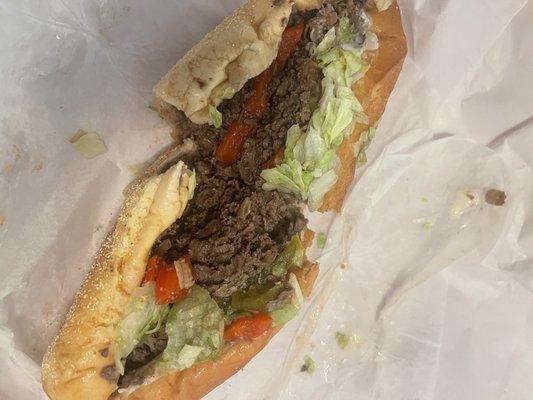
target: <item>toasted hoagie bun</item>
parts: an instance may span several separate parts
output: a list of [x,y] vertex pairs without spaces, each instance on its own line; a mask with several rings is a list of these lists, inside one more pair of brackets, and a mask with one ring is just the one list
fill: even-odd
[[42,377],[44,389],[52,399],[107,399],[117,388],[118,375],[114,372],[115,356],[115,328],[134,289],[140,286],[145,270],[146,263],[154,241],[172,223],[181,216],[194,189],[193,175],[181,161],[162,173],[157,173],[177,151],[173,149],[157,159],[144,176],[136,181],[130,188],[114,229],[105,240],[97,255],[93,266],[76,297],[60,332],[45,354],[42,366]]
[[270,65],[276,56],[279,43],[284,29],[291,13],[292,5],[289,0],[249,0],[227,18],[189,51],[161,80],[154,89],[157,96],[165,102],[183,111],[195,123],[209,123],[208,109],[210,105],[217,107],[223,99],[230,97],[242,88],[247,81],[260,73]]

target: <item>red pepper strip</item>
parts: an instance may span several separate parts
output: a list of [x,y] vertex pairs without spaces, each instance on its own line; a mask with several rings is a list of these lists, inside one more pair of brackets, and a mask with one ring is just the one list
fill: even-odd
[[155,294],[156,304],[166,304],[173,303],[185,297],[189,290],[180,288],[179,281],[175,268],[173,264],[168,264],[164,262],[160,262],[158,268],[157,267]]
[[282,145],[271,158],[261,165],[262,169],[267,169],[272,168],[279,164],[283,161],[285,148]]
[[156,273],[159,261],[159,257],[157,255],[153,255],[148,261],[145,273],[142,284],[149,282],[155,281],[156,277]]
[[254,79],[251,94],[245,101],[243,105],[244,118],[258,118],[262,116],[268,104],[268,86],[273,77],[273,68],[270,66]]
[[235,163],[238,159],[244,147],[244,142],[250,135],[253,129],[253,126],[247,124],[239,118],[231,123],[224,137],[215,151],[215,158],[222,163],[229,165]]
[[224,340],[231,341],[239,339],[250,340],[260,336],[270,328],[272,324],[272,318],[267,314],[263,312],[258,313],[248,317],[240,317],[234,320],[230,325],[225,328],[224,335]]
[[283,33],[281,41],[279,47],[277,57],[275,63],[276,73],[280,69],[287,60],[300,40],[303,33],[304,28],[304,24],[301,20],[300,22],[292,26],[285,29]]
[[268,85],[272,78],[272,68],[270,67],[254,79],[251,94],[246,100],[243,105],[243,112],[239,118],[231,123],[224,137],[215,151],[215,156],[217,160],[225,164],[232,164],[236,162],[243,150],[245,141],[252,133],[254,129],[253,125],[248,123],[250,119],[257,119],[263,114],[268,104],[267,91]]
[[286,28],[282,36],[276,59],[273,64],[254,79],[251,94],[246,100],[243,105],[243,111],[238,119],[231,123],[224,137],[215,151],[215,156],[217,160],[225,164],[232,164],[236,162],[240,156],[244,147],[245,140],[253,134],[254,128],[251,124],[247,123],[249,119],[258,119],[263,115],[268,103],[268,86],[274,75],[274,69],[278,70],[281,69],[300,39],[303,32],[304,26],[303,21],[293,26]]

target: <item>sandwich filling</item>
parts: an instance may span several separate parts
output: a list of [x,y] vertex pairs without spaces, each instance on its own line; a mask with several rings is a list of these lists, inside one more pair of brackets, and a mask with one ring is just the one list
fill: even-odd
[[211,125],[194,125],[180,110],[174,109],[172,117],[180,128],[178,140],[192,140],[194,149],[183,160],[195,171],[196,189],[183,215],[159,237],[153,247],[142,286],[136,289],[117,328],[116,350],[116,371],[121,377],[118,385],[123,388],[145,383],[165,372],[184,369],[199,361],[216,356],[225,342],[254,339],[273,326],[282,325],[296,315],[304,300],[294,271],[304,266],[305,250],[301,238],[307,222],[302,212],[304,201],[313,210],[319,208],[324,195],[336,181],[336,151],[342,140],[352,132],[355,122],[367,122],[361,106],[350,88],[367,70],[362,53],[377,48],[377,37],[368,30],[370,22],[366,12],[370,6],[369,0],[326,0],[318,10],[293,13],[288,21],[278,52],[278,56],[269,69],[250,81],[238,92],[215,108],[210,107]]

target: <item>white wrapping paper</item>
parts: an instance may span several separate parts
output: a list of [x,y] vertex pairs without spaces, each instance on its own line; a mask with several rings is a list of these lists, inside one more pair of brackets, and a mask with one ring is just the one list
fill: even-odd
[[[368,154],[369,163],[360,171],[340,216],[313,218],[312,227],[323,232],[331,225],[325,250],[313,250],[321,263],[321,274],[313,297],[298,319],[291,321],[247,367],[207,397],[211,399],[466,399],[531,399],[533,386],[533,204],[531,195],[533,154],[533,1],[404,0],[400,2],[409,49],[404,68]],[[152,86],[182,54],[241,2],[239,1],[48,0],[3,0],[0,4],[0,200],[0,399],[13,400],[46,399],[39,382],[40,359],[59,325],[122,201],[122,192],[137,166],[170,142],[169,128],[149,109]],[[100,134],[109,151],[93,160],[84,160],[67,141],[79,128]],[[480,203],[457,219],[449,219],[449,209],[461,188],[480,194]],[[483,202],[483,192],[490,187],[506,191],[506,204],[499,208]],[[338,348],[333,335],[340,330],[353,338],[345,350]],[[313,374],[299,372],[305,355],[311,356],[317,367]]]

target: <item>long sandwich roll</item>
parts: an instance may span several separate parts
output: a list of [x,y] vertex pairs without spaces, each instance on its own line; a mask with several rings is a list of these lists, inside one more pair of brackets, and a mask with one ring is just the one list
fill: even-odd
[[298,313],[318,274],[318,264],[306,261],[305,250],[312,237],[303,213],[306,206],[310,210],[338,210],[354,174],[399,73],[406,50],[398,6],[390,1],[345,0],[249,0],[190,50],[155,86],[156,105],[161,115],[172,125],[178,144],[161,155],[131,187],[114,230],[106,240],[67,317],[66,322],[45,355],[42,368],[43,386],[51,399],[198,399],[238,371],[261,349],[280,328]]

